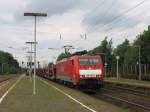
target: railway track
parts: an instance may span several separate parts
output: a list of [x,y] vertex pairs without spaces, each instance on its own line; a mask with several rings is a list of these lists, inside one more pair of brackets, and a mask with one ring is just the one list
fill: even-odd
[[138,95],[139,94],[134,94],[126,92],[122,92],[115,90],[111,90],[106,88],[102,88],[101,91],[94,95],[94,97],[104,100],[108,101],[106,102],[111,102],[112,104],[116,104],[118,107],[118,105],[123,107],[127,108],[133,112],[150,112],[150,99],[146,97]]
[[19,76],[14,75],[16,76],[4,77],[0,77],[0,84],[1,84],[11,79],[13,79]]
[[135,88],[123,87],[119,86],[107,85],[106,84],[105,88],[113,90],[111,89],[116,90],[117,90],[130,93],[141,96],[150,98],[150,90],[148,89],[140,89],[142,90]]
[[113,99],[122,101],[123,102],[136,106],[147,110],[150,111],[150,107],[145,106],[140,104],[128,101],[120,98],[109,95],[105,94],[105,96],[106,96]]

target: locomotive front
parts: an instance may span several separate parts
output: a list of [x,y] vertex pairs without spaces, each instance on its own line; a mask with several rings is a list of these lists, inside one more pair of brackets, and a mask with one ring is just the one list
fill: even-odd
[[90,89],[99,89],[103,84],[104,72],[104,68],[102,62],[102,60],[100,56],[79,56],[78,59],[78,69],[79,71],[78,76],[78,80],[80,87],[87,89],[87,88]]

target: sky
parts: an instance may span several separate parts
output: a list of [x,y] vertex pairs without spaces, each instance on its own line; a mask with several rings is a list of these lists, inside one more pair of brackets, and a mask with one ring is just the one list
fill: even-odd
[[[149,13],[150,5],[150,0],[1,0],[0,3],[0,50],[3,50],[12,53],[13,56],[21,62],[22,61],[26,62],[28,53],[26,53],[29,49],[29,45],[25,44],[25,42],[34,40],[34,18],[30,17],[24,16],[24,12],[43,12],[47,13],[48,17],[38,17],[37,20],[37,60],[41,62],[42,64],[46,64],[51,61],[55,61],[55,60],[59,53],[64,51],[63,46],[66,45],[71,45],[79,50],[83,50],[85,49],[89,50],[99,45],[106,36],[110,39],[112,38],[113,42],[113,47],[115,47],[123,42],[125,38],[129,39],[131,43],[136,39],[136,36],[146,30],[150,22],[150,11]],[[53,51],[47,48],[58,48]],[[83,38],[86,33],[87,38],[85,39]]]

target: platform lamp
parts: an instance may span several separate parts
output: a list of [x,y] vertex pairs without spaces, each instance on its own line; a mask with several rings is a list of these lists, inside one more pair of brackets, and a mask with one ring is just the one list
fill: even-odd
[[39,17],[46,17],[47,15],[47,13],[36,13],[30,12],[26,12],[25,11],[24,16],[33,16],[35,19],[35,23],[34,36],[34,43],[35,41],[34,48],[34,69],[33,82],[33,95],[37,94],[36,93],[35,81],[36,71],[36,18]]

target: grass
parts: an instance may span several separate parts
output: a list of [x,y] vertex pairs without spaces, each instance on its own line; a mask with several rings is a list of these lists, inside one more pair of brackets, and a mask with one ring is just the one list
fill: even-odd
[[42,81],[37,80],[37,94],[35,95],[32,94],[32,83],[29,78],[26,77],[22,79],[16,86],[8,95],[3,101],[1,105],[0,103],[0,112],[77,112],[75,111],[82,112],[89,112],[82,107],[71,100],[67,98],[67,97],[60,93],[56,90],[48,86],[41,82]]
[[131,111],[127,108],[123,108],[123,109],[119,106],[117,106],[108,102],[102,100],[96,97],[91,93],[87,93],[80,91],[76,89],[73,89],[68,87],[64,87],[64,86],[57,83],[56,83],[49,81],[48,81],[49,83],[62,90],[68,94],[79,100],[81,102],[87,106],[88,106],[94,109],[98,112],[129,112]]
[[[0,105],[0,112],[91,112],[67,97],[53,88],[47,85],[41,81],[37,79],[36,81],[37,93],[38,94],[34,95],[32,93],[32,82],[28,76],[24,77],[14,88],[6,97]],[[129,111],[125,109],[121,109],[121,108],[105,102],[98,99],[93,98],[93,97],[76,90],[68,88],[58,84],[48,81],[48,83],[50,83],[57,87],[58,88],[64,91],[85,104],[85,105],[89,106],[93,109],[98,111],[111,112],[127,112]]]

